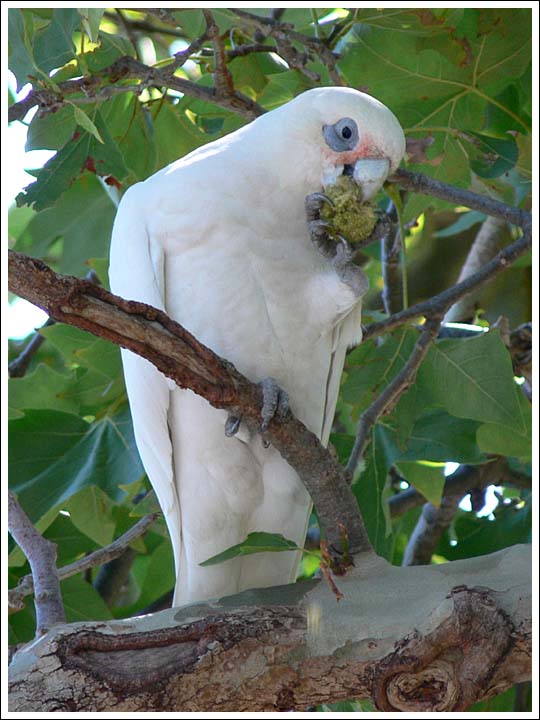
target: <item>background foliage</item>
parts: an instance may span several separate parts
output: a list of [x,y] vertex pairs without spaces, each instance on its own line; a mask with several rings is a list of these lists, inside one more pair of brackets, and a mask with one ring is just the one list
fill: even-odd
[[[288,43],[263,33],[260,26],[227,9],[214,10],[236,90],[268,111],[311,86],[342,82],[374,94],[392,109],[405,129],[411,152],[409,166],[440,179],[526,208],[530,200],[531,160],[531,16],[527,9],[398,9],[318,10],[286,8],[279,20],[290,24]],[[20,91],[29,81],[36,90],[49,92],[49,105],[22,118],[28,129],[27,149],[49,149],[56,152],[10,209],[10,246],[48,261],[56,270],[82,276],[92,267],[105,286],[108,246],[116,203],[126,188],[191,150],[237,128],[249,120],[246,103],[239,111],[190,93],[158,87],[133,76],[111,78],[107,68],[126,55],[157,68],[167,68],[172,56],[192,44],[205,30],[204,14],[198,9],[169,12],[176,22],[139,12],[60,8],[9,10],[9,63]],[[60,566],[111,542],[148,510],[149,500],[138,502],[149,489],[135,448],[117,348],[73,328],[55,325],[40,330],[46,339],[24,377],[10,379],[10,484],[37,527],[58,544]],[[530,406],[515,381],[510,356],[497,329],[473,337],[438,340],[423,363],[415,384],[374,428],[372,443],[354,488],[377,551],[398,565],[422,507],[391,519],[387,499],[411,484],[435,505],[441,500],[445,463],[484,464],[497,455],[508,456],[513,467],[530,476]],[[409,303],[425,299],[454,282],[484,216],[419,194],[404,197],[404,221],[418,220],[407,236]],[[119,618],[143,611],[172,589],[174,581],[172,553],[162,520],[137,541],[114,601],[104,599],[102,570],[70,578],[61,584],[69,620]],[[359,414],[403,366],[418,334],[412,327],[364,343],[348,355],[333,442],[345,463]],[[460,508],[434,555],[435,562],[474,556],[530,539],[530,491],[509,486],[499,488],[498,505],[488,517]],[[488,286],[479,297],[475,325],[486,330],[503,313],[514,327],[530,319],[530,258],[525,258]],[[207,39],[174,74],[201,89],[213,86],[214,54]],[[365,321],[381,318],[381,261],[379,244],[367,247],[364,261],[371,283]],[[34,633],[32,602],[10,619],[10,643],[26,642]],[[91,92],[60,93],[59,84],[81,76],[97,78]],[[9,556],[10,585],[29,571],[23,556],[15,546]],[[514,689],[493,701],[477,710],[512,710]],[[320,41],[340,55],[334,68],[321,51]],[[10,360],[19,354],[24,343],[10,342]],[[245,54],[238,49],[255,44],[267,47]],[[305,561],[305,574],[315,572],[316,563]],[[270,10],[252,10],[253,16],[270,17]],[[357,704],[322,709],[362,709]]]

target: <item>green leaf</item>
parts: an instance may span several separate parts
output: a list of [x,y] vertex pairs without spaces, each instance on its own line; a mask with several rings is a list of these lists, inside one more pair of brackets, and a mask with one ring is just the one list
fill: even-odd
[[160,544],[145,556],[137,558],[137,568],[134,567],[134,574],[140,587],[140,594],[137,600],[138,606],[143,608],[161,597],[173,588],[176,580],[172,547],[169,538],[161,540]]
[[341,396],[344,401],[355,406],[355,410],[359,411],[367,407],[378,394],[382,391],[401,369],[409,357],[418,336],[418,331],[410,329],[397,332],[384,338],[382,342],[368,341],[362,344],[350,353],[347,359],[346,378],[341,389]]
[[416,488],[426,499],[429,502],[436,506],[440,505],[445,482],[445,477],[443,473],[444,468],[444,464],[426,464],[419,462],[398,462],[397,466],[399,470],[408,482]]
[[17,79],[17,93],[29,80],[28,76],[34,72],[34,65],[32,45],[31,40],[33,33],[33,23],[32,16],[27,13],[23,14],[22,10],[17,8],[8,8],[9,67]]
[[71,518],[64,514],[58,514],[54,521],[43,534],[49,540],[53,542],[57,545],[57,566],[61,567],[70,563],[90,552],[94,551],[98,548],[98,544],[91,540],[88,535],[81,532],[74,524]]
[[73,108],[75,122],[86,131],[95,137],[98,142],[104,144],[104,141],[101,136],[96,126],[87,114],[73,103],[69,103]]
[[52,408],[66,412],[78,412],[79,404],[67,393],[73,381],[72,375],[60,374],[46,365],[40,364],[34,371],[21,378],[11,378],[8,382],[8,405],[10,410],[23,410],[28,408],[41,409]]
[[61,588],[62,598],[66,613],[66,622],[96,621],[94,620],[107,620],[112,618],[111,612],[104,601],[92,585],[84,580],[79,574],[68,578],[61,582]]
[[519,151],[516,141],[511,137],[504,139],[495,138],[481,133],[474,132],[470,134],[477,140],[473,145],[473,157],[471,160],[471,167],[478,176],[485,178],[496,178],[511,170],[515,165],[518,159]]
[[440,408],[434,409],[424,409],[423,414],[414,424],[409,434],[405,437],[396,434],[396,443],[401,450],[400,459],[409,461],[414,460],[425,460],[435,462],[453,462],[473,464],[486,462],[486,457],[477,445],[477,432],[479,425],[477,421],[461,418],[456,418]]
[[51,22],[43,29],[36,32],[33,42],[34,59],[37,67],[45,73],[62,66],[76,57],[73,39],[73,32],[79,26],[80,18],[76,9],[70,8],[57,8],[53,10]]
[[161,513],[161,506],[153,489],[147,493],[145,497],[133,507],[130,513],[130,517],[143,517],[149,514],[158,512]]
[[78,12],[81,16],[84,29],[93,43],[98,41],[100,22],[105,10],[102,8],[78,8]]
[[491,553],[516,544],[531,542],[531,515],[532,509],[529,497],[522,507],[517,507],[512,504],[499,505],[494,512],[494,520],[487,517],[476,517],[474,513],[460,511],[454,521],[453,528],[456,544],[450,542],[450,537],[447,533],[441,540],[436,552],[449,560],[463,559]]
[[493,422],[515,429],[523,433],[527,433],[527,421],[524,416],[518,394],[519,390],[514,381],[511,359],[498,331],[492,331],[469,339],[453,339],[436,341],[419,369],[415,383],[402,397],[397,407],[396,417],[403,427],[421,415],[427,407],[440,406],[453,416],[484,422]]
[[41,116],[38,112],[34,115],[28,128],[25,150],[28,152],[38,149],[43,149],[58,150],[66,144],[73,137],[77,124],[74,114],[74,105],[70,103],[60,107],[55,113],[51,113]]
[[456,221],[444,228],[435,232],[433,237],[442,238],[451,237],[466,231],[475,225],[485,220],[486,215],[477,211],[469,211],[467,212],[459,213]]
[[42,210],[54,204],[86,167],[98,175],[113,178],[113,182],[119,184],[128,172],[121,154],[102,119],[100,113],[96,110],[92,123],[101,139],[99,143],[91,133],[83,131],[75,133],[71,139],[48,161],[38,173],[36,181],[25,188],[16,198],[17,205],[30,204],[37,210]]
[[372,432],[372,438],[365,455],[365,465],[353,482],[352,489],[358,501],[370,539],[377,554],[388,558],[392,548],[392,527],[387,500],[387,479],[390,468],[399,455],[393,436],[384,426],[376,424]]
[[116,522],[113,516],[114,503],[110,499],[100,488],[93,485],[83,489],[69,499],[65,506],[65,510],[69,512],[73,525],[99,545],[106,546],[113,540]]
[[10,421],[9,448],[9,464],[10,486],[18,496],[21,503],[31,520],[35,522],[53,508],[66,503],[75,493],[88,486],[97,485],[114,500],[121,500],[123,493],[118,486],[140,479],[142,468],[135,446],[129,413],[125,405],[115,415],[106,415],[89,424],[75,415],[51,410],[28,410],[23,418]]
[[[132,56],[135,52],[129,40],[120,36],[111,34],[101,30],[99,36],[99,47],[90,52],[84,53],[84,60],[91,74],[97,74],[103,69],[110,66],[114,61],[123,56]],[[108,102],[114,102],[114,99]]]
[[[470,133],[483,131],[484,114],[488,107],[495,107],[519,125],[523,133],[530,133],[529,120],[526,114],[502,93],[509,84],[521,77],[530,62],[530,9],[484,10],[477,20],[483,28],[483,32],[468,33],[466,45],[454,34],[456,17],[463,21],[463,12],[461,8],[453,18],[446,10],[439,18],[431,11],[407,10],[382,13],[387,25],[381,24],[381,14],[370,10],[373,20],[363,20],[362,12],[350,42],[343,48],[339,66],[351,87],[368,86],[368,91],[391,108],[402,124],[408,136],[433,136],[434,142],[427,152],[428,160],[417,169],[445,182],[466,187],[470,182],[470,169],[463,137]],[[447,205],[432,198],[412,195],[405,209],[405,221],[415,218],[429,206],[440,207]],[[388,32],[389,27],[395,28],[396,32]]]
[[59,261],[56,267],[61,272],[79,275],[86,274],[88,269],[85,264],[88,258],[107,255],[111,231],[115,214],[115,206],[97,178],[90,174],[84,174],[60,198],[54,208],[47,209],[35,214],[19,238],[15,246],[16,250],[49,260],[48,255],[51,245],[61,237],[62,241]]
[[483,452],[519,458],[524,461],[530,461],[532,455],[531,416],[531,407],[527,400],[523,398],[522,406],[524,421],[523,425],[517,424],[515,428],[493,423],[482,424],[478,429],[477,436],[478,446]]
[[265,532],[255,532],[249,534],[243,542],[231,547],[224,551],[200,563],[201,566],[209,566],[221,563],[230,559],[241,556],[264,552],[278,552],[295,550],[299,550],[298,546],[293,542],[285,538],[280,534],[269,533]]
[[116,401],[125,391],[122,374],[120,352],[119,348],[106,340],[96,337],[76,328],[57,324],[42,329],[41,333],[64,355],[66,366],[76,368],[72,373],[71,382],[64,387],[62,397],[67,402],[74,403],[81,415],[99,411],[104,405]]

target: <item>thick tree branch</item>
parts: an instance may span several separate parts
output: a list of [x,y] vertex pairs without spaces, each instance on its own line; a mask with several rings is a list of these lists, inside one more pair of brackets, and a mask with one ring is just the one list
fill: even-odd
[[[106,563],[118,557],[137,539],[146,533],[148,529],[155,521],[159,514],[153,513],[142,518],[122,535],[107,546],[99,549],[88,555],[76,561],[57,570],[59,581]],[[10,613],[23,609],[25,597],[34,591],[34,583],[32,574],[22,577],[17,586],[8,591],[8,601]]]
[[[218,357],[164,313],[144,304],[119,298],[87,281],[56,274],[41,261],[10,251],[9,256],[9,287],[12,292],[43,308],[53,319],[74,325],[129,349],[146,358],[181,387],[190,389],[204,397],[215,407],[227,410],[243,419],[254,431],[259,431],[262,402],[262,389],[239,373],[232,364]],[[322,528],[336,564],[342,554],[343,534],[342,527],[346,528],[350,553],[369,551],[371,547],[356,502],[348,485],[344,470],[310,431],[289,412],[283,420],[272,419],[265,436],[297,472],[308,490],[318,511]]]
[[364,331],[364,339],[368,339],[389,331],[420,317],[432,317],[436,315],[443,315],[451,305],[493,279],[528,251],[531,245],[531,226],[526,224],[522,236],[502,250],[480,270],[462,281],[426,301],[419,303],[391,316],[385,320],[370,324]]
[[65,613],[56,566],[57,549],[55,544],[44,538],[35,528],[17,500],[13,492],[8,491],[8,530],[25,555],[31,568],[35,590],[36,632],[37,637],[45,633],[56,624],[65,622]]
[[521,545],[486,556],[447,564],[402,568],[394,567],[373,555],[339,581],[344,597],[338,605],[327,583],[317,581],[250,591],[240,595],[124,621],[77,624],[55,628],[48,636],[16,652],[10,666],[10,710],[29,714],[39,711],[152,711],[192,712],[305,710],[317,703],[368,697],[381,711],[461,711],[531,676],[530,550]]
[[[10,362],[8,368],[9,378],[15,378],[24,377],[32,360],[45,340],[44,336],[40,334],[39,330],[35,330],[33,334],[28,342],[19,355]],[[97,273],[92,269],[86,274],[85,278],[99,285],[100,283]],[[49,318],[43,327],[49,327],[55,324],[53,319]]]

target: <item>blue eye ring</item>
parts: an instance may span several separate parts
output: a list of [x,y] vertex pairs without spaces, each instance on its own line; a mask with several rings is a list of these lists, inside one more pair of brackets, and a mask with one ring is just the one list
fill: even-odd
[[357,146],[359,139],[359,134],[356,122],[350,118],[346,117],[341,119],[332,125],[323,125],[323,134],[327,145],[336,152],[346,152],[352,150]]

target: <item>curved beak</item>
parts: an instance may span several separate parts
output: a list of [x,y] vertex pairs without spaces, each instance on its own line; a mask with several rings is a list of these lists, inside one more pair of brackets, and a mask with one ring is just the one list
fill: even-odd
[[380,189],[388,176],[390,168],[390,163],[388,159],[382,158],[363,158],[356,161],[353,166],[352,177],[362,190],[363,200],[366,201],[372,199]]

